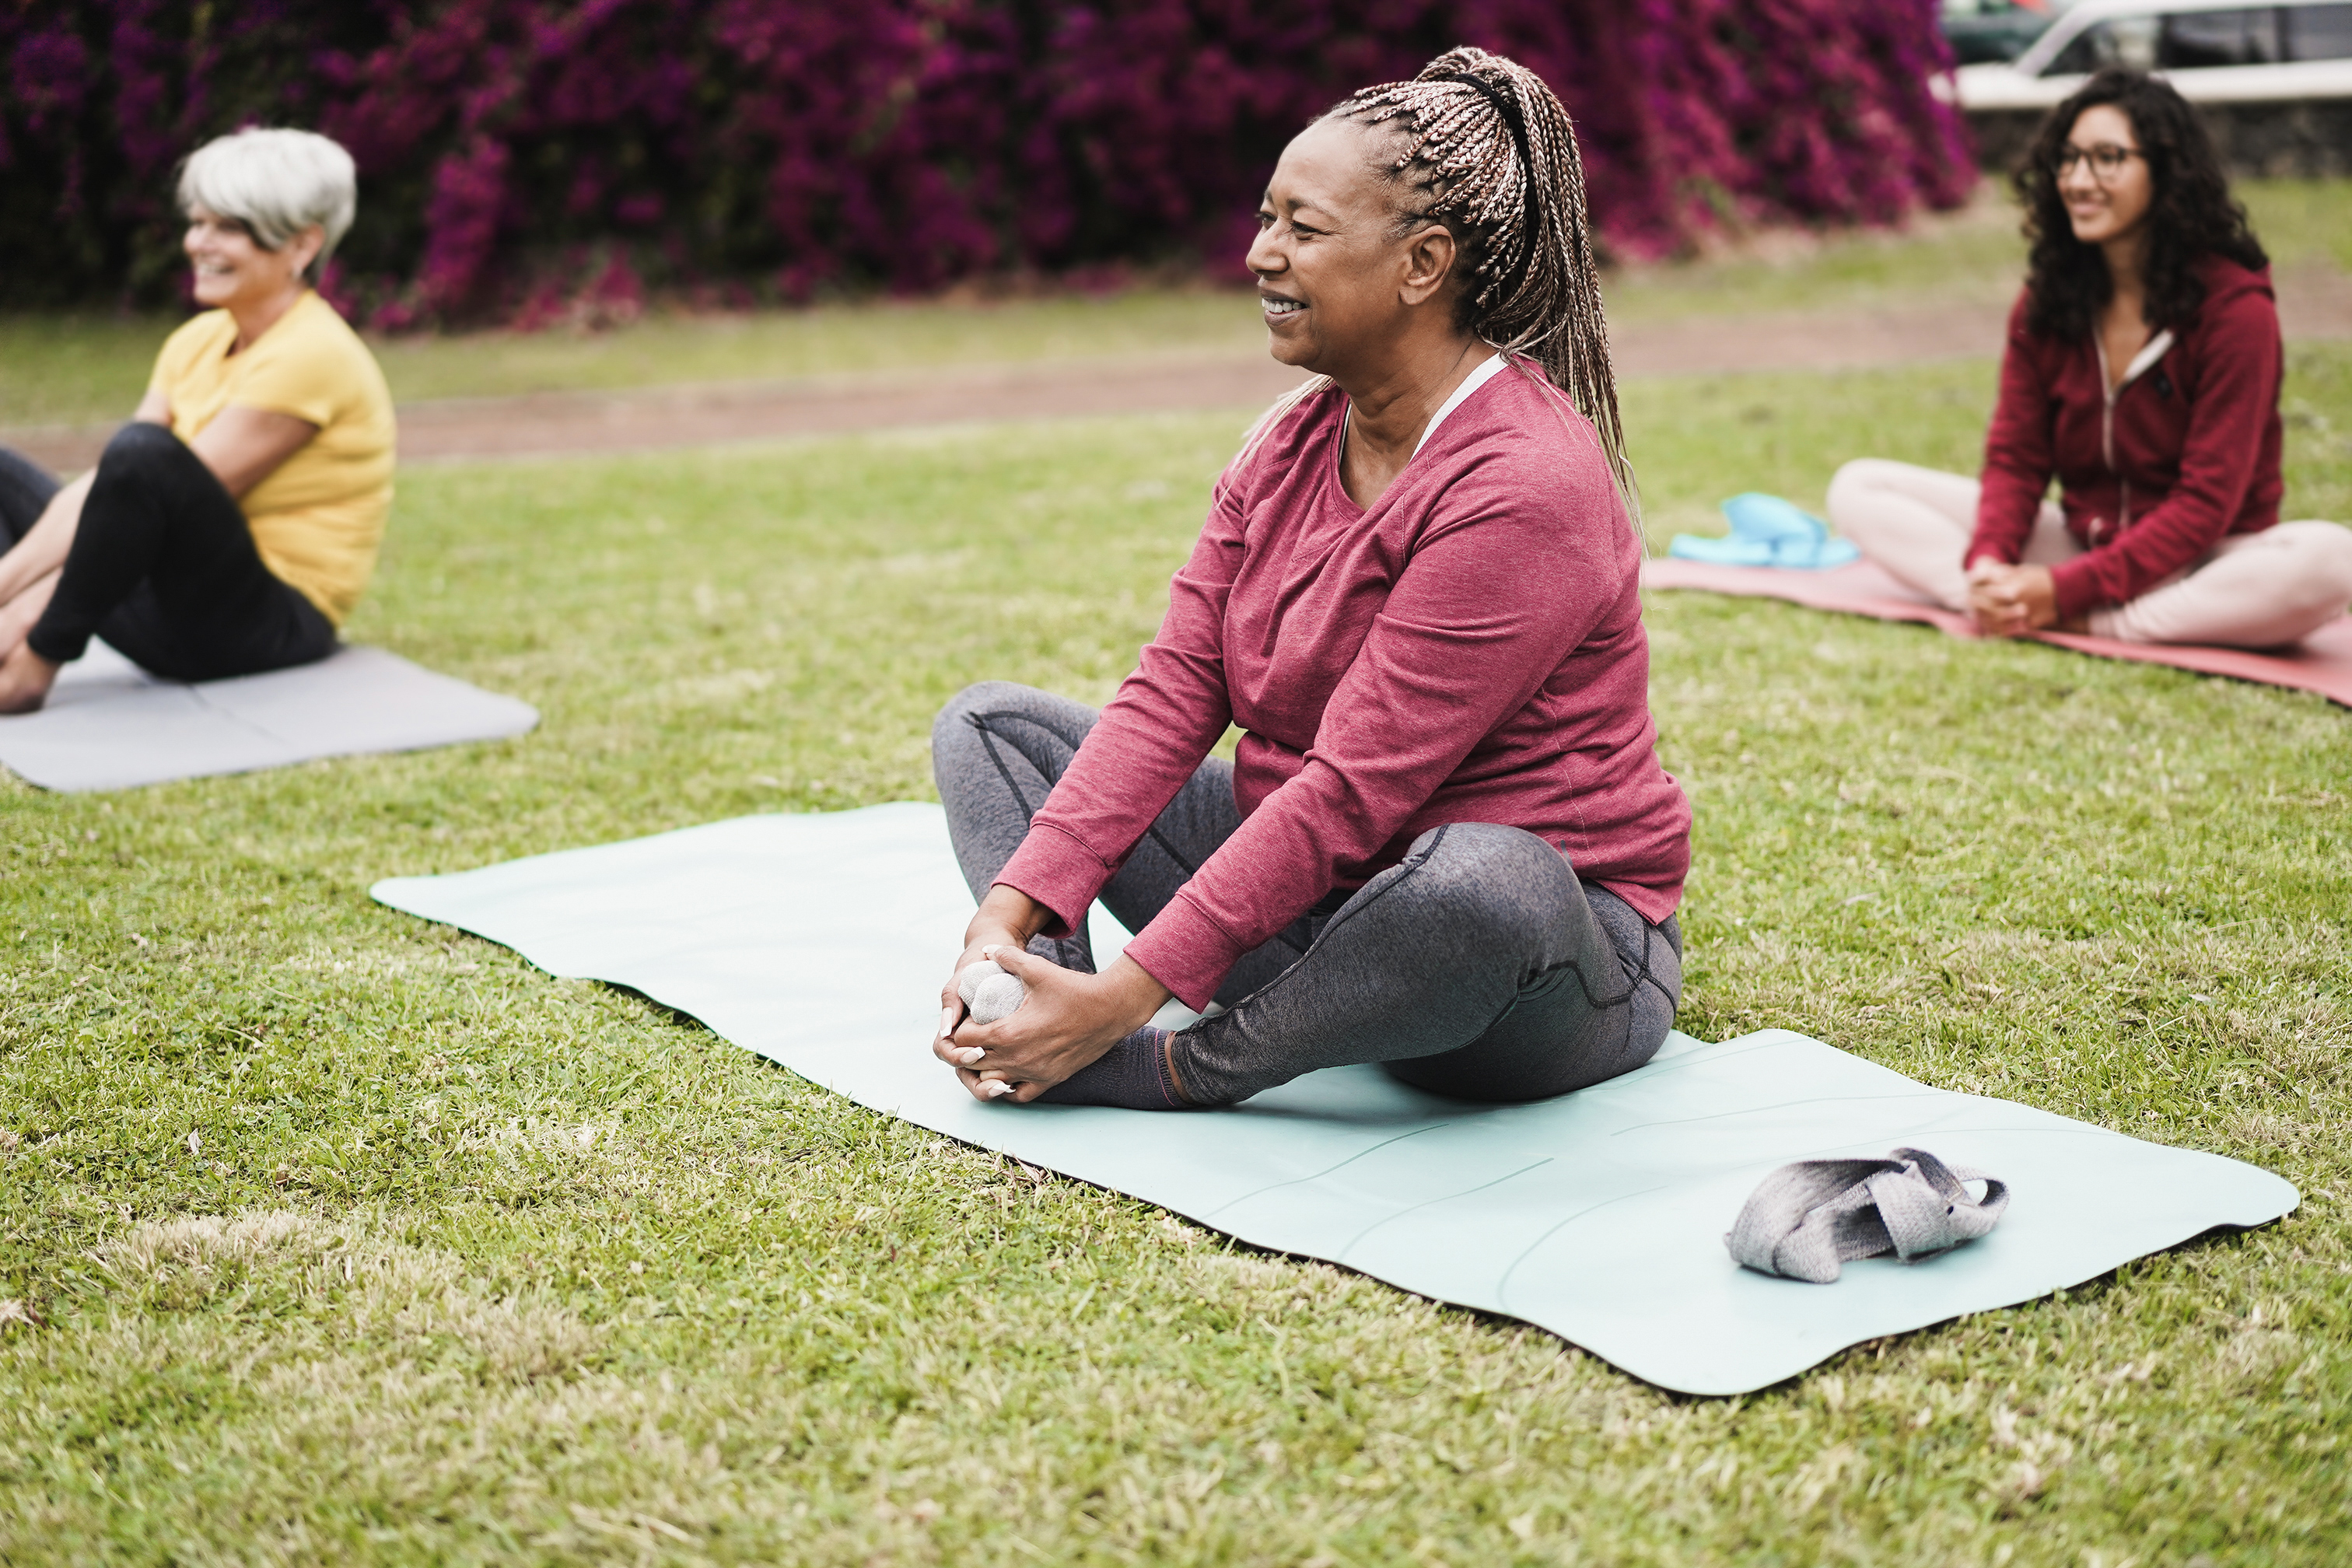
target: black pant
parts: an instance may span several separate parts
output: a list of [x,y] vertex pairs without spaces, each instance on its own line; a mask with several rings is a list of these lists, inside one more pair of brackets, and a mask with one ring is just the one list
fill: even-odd
[[[132,422],[108,443],[55,593],[26,640],[36,655],[60,664],[80,657],[95,634],[156,676],[194,681],[271,670],[321,659],[337,646],[334,626],[306,596],[273,574],[262,562],[242,510],[209,468],[165,427]],[[10,549],[29,531],[58,487],[45,470],[0,447],[0,527]]]

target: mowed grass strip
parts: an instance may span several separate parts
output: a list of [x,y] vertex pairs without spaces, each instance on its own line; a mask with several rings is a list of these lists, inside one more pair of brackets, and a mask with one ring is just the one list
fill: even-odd
[[[1132,664],[1245,415],[928,433],[680,455],[409,471],[382,576],[352,634],[540,704],[547,722],[521,741],[81,797],[0,784],[0,1558],[13,1562],[1571,1563],[2331,1563],[2346,1556],[2352,1158],[2347,1155],[2352,715],[2297,694],[1704,595],[1653,596],[1654,691],[1667,760],[1697,804],[1685,1027],[1703,1037],[1793,1026],[1946,1088],[1987,1092],[2281,1170],[2307,1197],[2283,1224],[2184,1247],[2054,1299],[1850,1351],[1793,1383],[1734,1401],[1667,1397],[1538,1331],[1424,1302],[1336,1268],[1256,1254],[1145,1205],[998,1159],[847,1105],[626,992],[548,978],[505,951],[371,904],[367,884],[761,810],[831,809],[929,795],[929,717],[962,683],[1004,676],[1100,701]],[[1643,384],[1626,400],[1655,531],[1701,525],[1714,499],[1752,486],[1814,500],[1838,458],[1862,451],[1971,467],[1990,392],[1988,365]],[[2352,517],[2352,354],[2299,353],[2289,394],[2295,510]]]
[[[782,380],[963,366],[1188,353],[1244,354],[1263,350],[1265,330],[1239,268],[1185,288],[1149,282],[1092,293],[1072,290],[984,300],[967,292],[939,300],[842,300],[806,308],[698,313],[657,307],[634,321],[592,328],[415,334],[373,340],[394,395],[400,402],[740,381]],[[1932,308],[1936,303],[2007,301],[2023,275],[2023,247],[2011,198],[1990,183],[1958,214],[1924,216],[1906,229],[1813,234],[1763,231],[1707,258],[1618,268],[1603,279],[1609,318],[1620,327],[1699,317]],[[163,340],[184,315],[98,313],[0,316],[0,429],[122,420],[139,400]],[[2237,189],[2276,265],[2302,272],[2352,272],[2352,180],[2242,182]]]

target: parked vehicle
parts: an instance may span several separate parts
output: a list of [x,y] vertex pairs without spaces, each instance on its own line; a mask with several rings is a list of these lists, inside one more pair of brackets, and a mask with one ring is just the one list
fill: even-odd
[[1939,25],[1958,65],[2014,60],[2038,38],[2065,8],[2065,0],[1942,0]]
[[1938,90],[1969,112],[2045,109],[2065,99],[2094,71],[2110,65],[2158,72],[2191,102],[2223,104],[2352,99],[2352,4],[2343,0],[2291,0],[2249,7],[2242,0],[2083,0],[2058,17],[2014,61],[1963,64]]

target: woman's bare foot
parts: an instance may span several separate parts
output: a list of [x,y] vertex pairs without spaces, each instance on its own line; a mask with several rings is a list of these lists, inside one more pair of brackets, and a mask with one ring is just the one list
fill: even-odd
[[60,667],[35,653],[27,644],[20,644],[0,662],[0,714],[19,714],[36,711],[44,705]]

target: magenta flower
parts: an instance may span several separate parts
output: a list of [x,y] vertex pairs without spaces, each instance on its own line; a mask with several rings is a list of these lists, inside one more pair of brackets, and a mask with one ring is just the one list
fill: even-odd
[[1962,200],[1975,179],[1959,121],[1927,88],[1948,63],[1930,0],[877,0],[855,6],[813,0],[259,0],[201,8],[158,0],[18,0],[0,10],[0,216],[12,239],[0,306],[170,297],[180,268],[169,190],[176,161],[205,138],[248,122],[310,125],[342,140],[362,167],[362,211],[332,283],[339,304],[386,330],[465,319],[612,319],[659,290],[694,299],[800,298],[841,285],[921,291],[985,271],[1115,279],[1135,265],[1191,257],[1218,277],[1237,277],[1256,195],[1284,140],[1350,88],[1403,75],[1457,41],[1509,53],[1547,77],[1578,119],[1596,221],[1620,253],[1668,253],[1727,223],[1878,224]]

